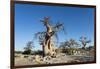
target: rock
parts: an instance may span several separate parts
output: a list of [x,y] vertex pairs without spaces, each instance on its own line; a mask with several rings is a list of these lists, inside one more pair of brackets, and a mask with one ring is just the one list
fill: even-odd
[[35,57],[35,61],[39,64],[43,64],[43,60],[42,56],[36,55]]
[[43,61],[47,64],[51,64],[51,60],[52,60],[51,56],[46,56],[42,59],[45,59]]
[[51,60],[51,57],[49,56],[45,56],[44,58],[44,62],[45,61]]

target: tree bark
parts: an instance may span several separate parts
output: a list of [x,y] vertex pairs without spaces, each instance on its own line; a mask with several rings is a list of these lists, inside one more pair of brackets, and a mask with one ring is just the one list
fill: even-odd
[[[51,48],[51,39],[53,38],[51,38],[54,34],[52,28],[47,19],[46,19],[42,22],[46,22],[44,24],[46,28],[47,32],[46,30],[46,34],[45,39],[43,43],[43,47],[44,47],[46,48],[43,48],[44,54],[44,56],[47,55],[47,49],[49,54],[51,52],[49,52]],[[48,47],[46,47],[46,46],[47,46]]]

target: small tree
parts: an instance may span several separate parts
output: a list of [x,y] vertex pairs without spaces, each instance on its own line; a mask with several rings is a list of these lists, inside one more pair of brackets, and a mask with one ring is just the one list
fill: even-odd
[[33,47],[33,42],[31,41],[29,41],[26,46],[25,48],[24,46],[24,50],[23,54],[27,54],[27,55],[32,53],[32,49],[34,46]]
[[71,48],[78,46],[80,45],[73,39],[71,39],[66,41],[62,43],[61,43],[60,47],[64,48],[68,48],[66,47]]
[[73,39],[69,39],[71,40],[68,40],[64,42],[61,43],[60,47],[62,48],[62,52],[65,53],[72,54],[72,52],[74,49],[75,48],[79,46],[79,44]]
[[81,42],[81,43],[83,47],[81,48],[85,49],[86,45],[92,41],[90,40],[88,40],[87,37],[82,36],[82,38],[81,36],[79,41]]

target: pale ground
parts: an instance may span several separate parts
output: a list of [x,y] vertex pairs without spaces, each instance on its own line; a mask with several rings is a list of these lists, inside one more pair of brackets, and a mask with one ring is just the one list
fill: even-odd
[[84,62],[93,61],[94,59],[94,57],[92,56],[85,56],[79,55],[81,56],[77,55],[65,55],[59,54],[59,56],[58,54],[56,58],[52,58],[49,60],[38,62],[34,60],[36,59],[33,59],[33,57],[34,55],[27,58],[21,57],[16,57],[15,60],[15,66],[26,65],[34,65],[37,64],[35,65],[40,64],[48,64],[61,63],[71,63],[76,62],[76,63],[80,62]]

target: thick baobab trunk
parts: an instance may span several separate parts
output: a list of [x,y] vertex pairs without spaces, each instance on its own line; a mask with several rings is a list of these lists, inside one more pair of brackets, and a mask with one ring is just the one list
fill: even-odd
[[51,43],[52,45],[51,39],[52,41],[52,37],[54,34],[52,28],[48,21],[48,18],[45,18],[43,22],[44,22],[44,26],[45,25],[47,30],[46,33],[45,39],[43,43],[43,48],[44,56],[49,54],[50,56],[52,53],[52,47]]
[[85,49],[86,48],[86,44],[83,44],[83,47],[81,48]]

